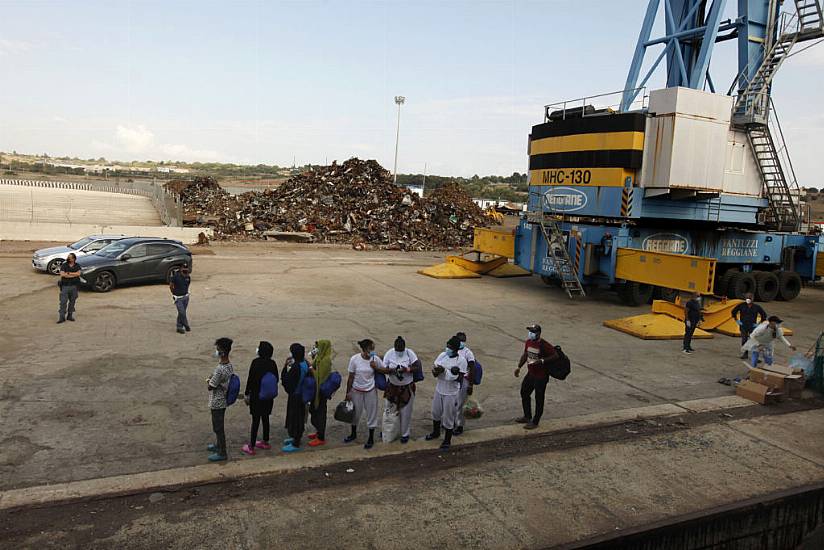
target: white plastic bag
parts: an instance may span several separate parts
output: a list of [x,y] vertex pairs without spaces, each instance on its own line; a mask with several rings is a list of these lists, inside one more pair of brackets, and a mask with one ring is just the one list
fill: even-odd
[[390,443],[399,437],[400,433],[400,421],[399,412],[395,404],[390,403],[385,400],[385,404],[382,422],[382,433],[381,435],[383,443]]

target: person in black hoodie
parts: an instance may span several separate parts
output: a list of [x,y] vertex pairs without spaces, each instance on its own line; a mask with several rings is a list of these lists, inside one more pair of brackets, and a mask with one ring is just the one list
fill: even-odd
[[[269,417],[272,411],[274,399],[260,400],[261,382],[265,374],[270,373],[274,376],[276,384],[278,375],[276,362],[272,359],[274,351],[273,347],[268,341],[261,341],[258,346],[257,356],[251,363],[244,394],[244,400],[248,406],[252,419],[250,441],[241,448],[242,452],[248,455],[255,455],[255,448],[267,450],[271,448],[269,441],[270,428]],[[262,440],[257,440],[258,427],[262,423]]]
[[703,319],[701,299],[701,293],[695,292],[692,298],[685,303],[685,331],[683,340],[682,351],[690,355],[694,351],[691,346],[691,341],[695,331],[699,324]]
[[290,347],[290,356],[287,360],[281,374],[281,382],[288,395],[286,421],[285,425],[289,437],[284,441],[283,452],[295,452],[300,450],[301,439],[304,431],[306,412],[301,390],[303,380],[309,373],[309,366],[305,358],[305,347],[298,343],[293,343]]

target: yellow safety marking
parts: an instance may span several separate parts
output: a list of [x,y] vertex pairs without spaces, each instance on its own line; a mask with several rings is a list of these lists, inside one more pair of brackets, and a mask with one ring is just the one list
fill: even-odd
[[614,167],[608,168],[571,168],[554,168],[535,170],[530,170],[529,184],[533,186],[562,186],[577,185],[593,187],[599,186],[614,187],[623,187],[628,177],[634,181],[635,170]]
[[568,135],[544,138],[531,141],[529,155],[564,152],[574,152],[598,150],[644,150],[644,132],[624,131],[626,132],[606,132]]

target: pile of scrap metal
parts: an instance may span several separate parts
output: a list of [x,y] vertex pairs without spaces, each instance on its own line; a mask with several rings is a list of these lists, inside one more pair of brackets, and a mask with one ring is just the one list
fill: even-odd
[[489,224],[483,213],[457,184],[437,189],[430,197],[422,198],[392,183],[391,174],[375,161],[353,158],[342,163],[314,169],[293,177],[275,189],[232,196],[210,178],[196,178],[185,185],[176,182],[172,190],[180,194],[184,205],[184,222],[213,227],[216,239],[260,239],[297,233],[308,235],[316,242],[353,244],[356,248],[376,247],[386,249],[413,250],[447,249],[464,246],[471,242],[474,227]]
[[[604,326],[647,340],[681,339],[684,334],[684,307],[679,298],[673,302],[662,300],[653,300],[651,313],[604,321]],[[702,310],[703,318],[692,338],[714,338],[714,332],[730,336],[740,336],[739,327],[731,314],[733,308],[744,300],[724,298],[707,303],[708,297],[704,297],[705,304]],[[785,335],[791,335],[793,330],[783,327]]]

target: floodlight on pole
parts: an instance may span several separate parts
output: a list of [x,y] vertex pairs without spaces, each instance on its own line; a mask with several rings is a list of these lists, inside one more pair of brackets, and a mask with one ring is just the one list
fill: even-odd
[[394,184],[397,185],[397,170],[398,148],[399,139],[400,117],[400,111],[401,105],[405,103],[405,96],[395,96],[394,100],[398,107],[396,138],[395,154],[394,163],[394,168],[393,172],[394,176]]

